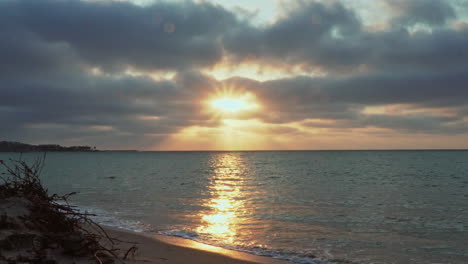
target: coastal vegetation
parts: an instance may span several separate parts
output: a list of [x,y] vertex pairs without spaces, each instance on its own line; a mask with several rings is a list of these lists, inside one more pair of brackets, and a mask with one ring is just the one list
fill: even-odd
[[11,141],[0,141],[0,152],[86,152],[97,151],[96,147],[84,146],[73,146],[67,147],[56,144],[46,144],[34,145]]
[[56,194],[49,194],[48,190],[41,184],[40,176],[44,163],[44,158],[40,158],[31,166],[24,161],[11,160],[7,161],[0,160],[0,263],[36,263],[40,264],[71,263],[109,263],[122,262],[136,252],[136,247],[132,246],[125,252],[120,251],[117,246],[121,240],[110,237],[104,229],[90,218],[92,214],[79,211],[75,206],[68,204],[68,199],[72,193],[61,196]]

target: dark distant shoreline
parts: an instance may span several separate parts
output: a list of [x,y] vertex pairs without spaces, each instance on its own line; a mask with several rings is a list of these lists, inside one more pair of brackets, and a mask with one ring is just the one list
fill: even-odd
[[45,144],[35,145],[18,142],[6,141],[0,141],[0,152],[96,152],[100,151],[95,148],[97,147],[83,146],[73,146],[67,147],[56,144]]
[[10,141],[0,141],[0,152],[349,152],[372,151],[380,152],[381,151],[468,151],[468,149],[324,149],[310,150],[306,149],[288,150],[131,150],[133,149],[125,150],[99,150],[95,147],[87,146],[71,146],[67,147],[56,144],[42,144],[36,145]]

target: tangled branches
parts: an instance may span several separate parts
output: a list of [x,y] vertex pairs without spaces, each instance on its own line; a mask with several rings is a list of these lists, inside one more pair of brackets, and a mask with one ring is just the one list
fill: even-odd
[[[12,199],[23,199],[29,211],[28,215],[19,217],[21,221],[20,225],[7,215],[2,215],[0,219],[0,231],[15,226],[20,230],[0,241],[0,263],[2,259],[12,264],[17,260],[35,263],[58,263],[49,256],[51,252],[60,251],[61,254],[74,258],[89,258],[99,264],[121,262],[136,251],[136,247],[132,247],[124,254],[124,258],[119,258],[119,250],[115,245],[119,240],[110,237],[103,228],[91,219],[92,214],[80,212],[76,207],[68,203],[68,198],[75,193],[60,196],[56,194],[50,195],[41,183],[40,175],[44,165],[45,155],[41,158],[37,159],[30,167],[25,161],[19,160],[0,161],[0,168],[3,167],[3,171],[0,176],[0,201],[8,201]],[[18,245],[18,238],[30,240],[27,244],[32,247],[28,251],[35,254],[24,256],[15,256],[14,259],[2,256],[1,252],[7,250],[14,250]]]

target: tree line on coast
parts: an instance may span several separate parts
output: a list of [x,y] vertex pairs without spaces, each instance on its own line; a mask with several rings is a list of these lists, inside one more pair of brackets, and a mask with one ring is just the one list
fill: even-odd
[[18,142],[8,141],[0,141],[0,152],[62,152],[66,152],[70,151],[75,152],[87,152],[98,151],[96,147],[84,146],[73,146],[67,147],[56,144],[43,144],[35,145]]

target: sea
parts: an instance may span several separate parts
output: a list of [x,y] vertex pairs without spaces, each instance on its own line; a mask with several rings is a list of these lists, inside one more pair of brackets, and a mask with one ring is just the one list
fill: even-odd
[[[468,151],[416,151],[326,151],[164,152],[60,152],[47,154],[41,178],[50,193],[66,194],[76,192],[69,200],[83,211],[95,214],[94,220],[101,224],[136,232],[180,237],[211,245],[305,264],[346,263],[395,264],[468,263]],[[41,153],[0,153],[0,160],[21,159],[29,162],[41,157]]]

